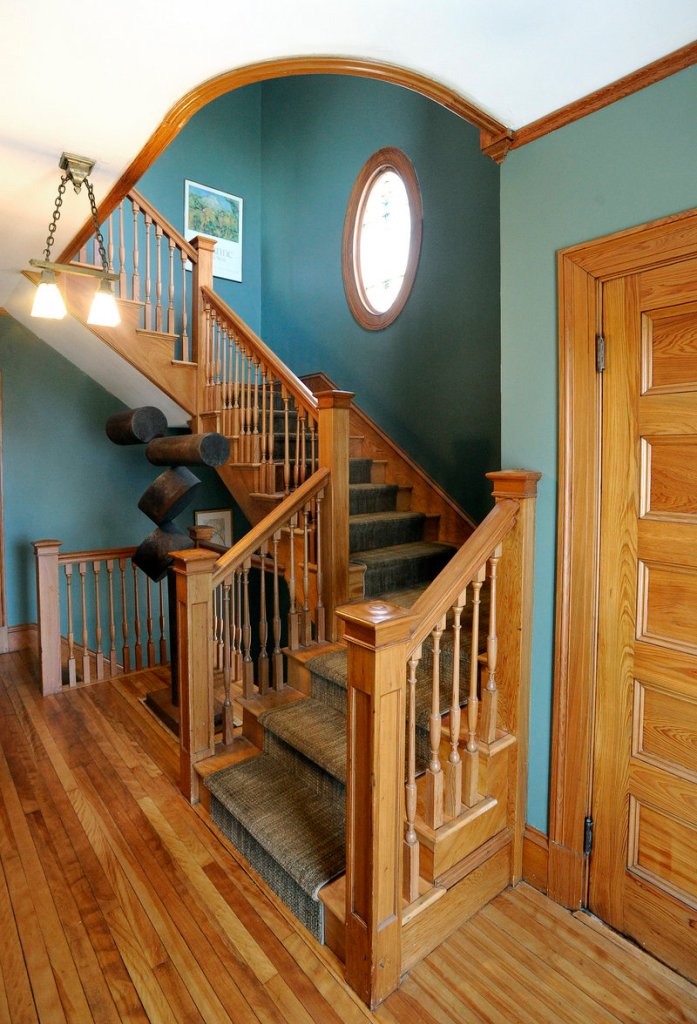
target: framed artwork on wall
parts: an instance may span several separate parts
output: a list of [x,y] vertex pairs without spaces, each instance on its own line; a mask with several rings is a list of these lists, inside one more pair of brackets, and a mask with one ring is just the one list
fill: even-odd
[[219,509],[202,509],[194,511],[194,520],[195,526],[207,526],[213,529],[211,541],[227,548],[231,547],[233,542],[232,511],[229,507]]
[[188,241],[198,234],[217,240],[213,261],[213,273],[215,277],[242,282],[242,250],[243,198],[185,179],[185,207],[184,214],[185,236]]

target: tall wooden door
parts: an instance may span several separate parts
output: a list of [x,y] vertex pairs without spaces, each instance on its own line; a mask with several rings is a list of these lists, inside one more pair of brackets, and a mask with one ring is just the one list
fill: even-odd
[[603,286],[603,328],[606,344],[606,363],[603,379],[598,637],[593,780],[595,839],[590,865],[589,909],[684,974],[697,981],[697,259],[686,260],[606,282]]

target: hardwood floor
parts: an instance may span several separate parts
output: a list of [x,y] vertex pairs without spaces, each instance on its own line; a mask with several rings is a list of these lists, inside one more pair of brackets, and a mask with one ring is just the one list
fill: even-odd
[[372,1015],[343,983],[339,966],[244,869],[241,860],[209,825],[205,811],[190,808],[177,792],[178,747],[139,699],[160,680],[148,671],[41,699],[36,681],[34,655],[24,652],[0,656],[0,1021],[83,1022],[151,1021],[160,1024],[199,1022],[246,1024],[336,1024],[372,1020],[387,1024],[452,1024],[456,1022],[641,1022],[697,1022],[697,989],[591,919],[566,913],[525,885],[503,894],[414,970],[395,994]]

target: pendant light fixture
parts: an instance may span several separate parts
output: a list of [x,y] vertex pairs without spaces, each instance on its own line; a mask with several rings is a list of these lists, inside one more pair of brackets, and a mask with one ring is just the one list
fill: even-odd
[[[89,325],[113,327],[121,322],[113,291],[112,282],[118,280],[118,275],[109,272],[106,250],[98,219],[94,190],[88,177],[94,166],[94,160],[63,152],[58,165],[63,172],[59,186],[42,260],[30,259],[30,264],[42,271],[31,312],[31,316],[58,319],[65,317],[66,307],[56,280],[56,273],[69,273],[96,278],[100,282],[92,303],[87,321]],[[102,269],[50,262],[50,257],[66,188],[69,181],[73,184],[75,193],[79,194],[84,183],[88,194],[96,239],[102,264]]]

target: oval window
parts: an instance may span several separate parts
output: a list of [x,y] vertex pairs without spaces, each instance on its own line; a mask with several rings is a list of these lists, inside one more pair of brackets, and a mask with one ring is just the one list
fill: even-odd
[[402,310],[409,296],[415,277],[420,251],[422,224],[422,207],[418,181],[412,164],[402,151],[394,148],[385,148],[372,155],[361,170],[350,196],[344,228],[343,247],[343,277],[348,304],[356,320],[367,329],[378,330],[390,325]]

